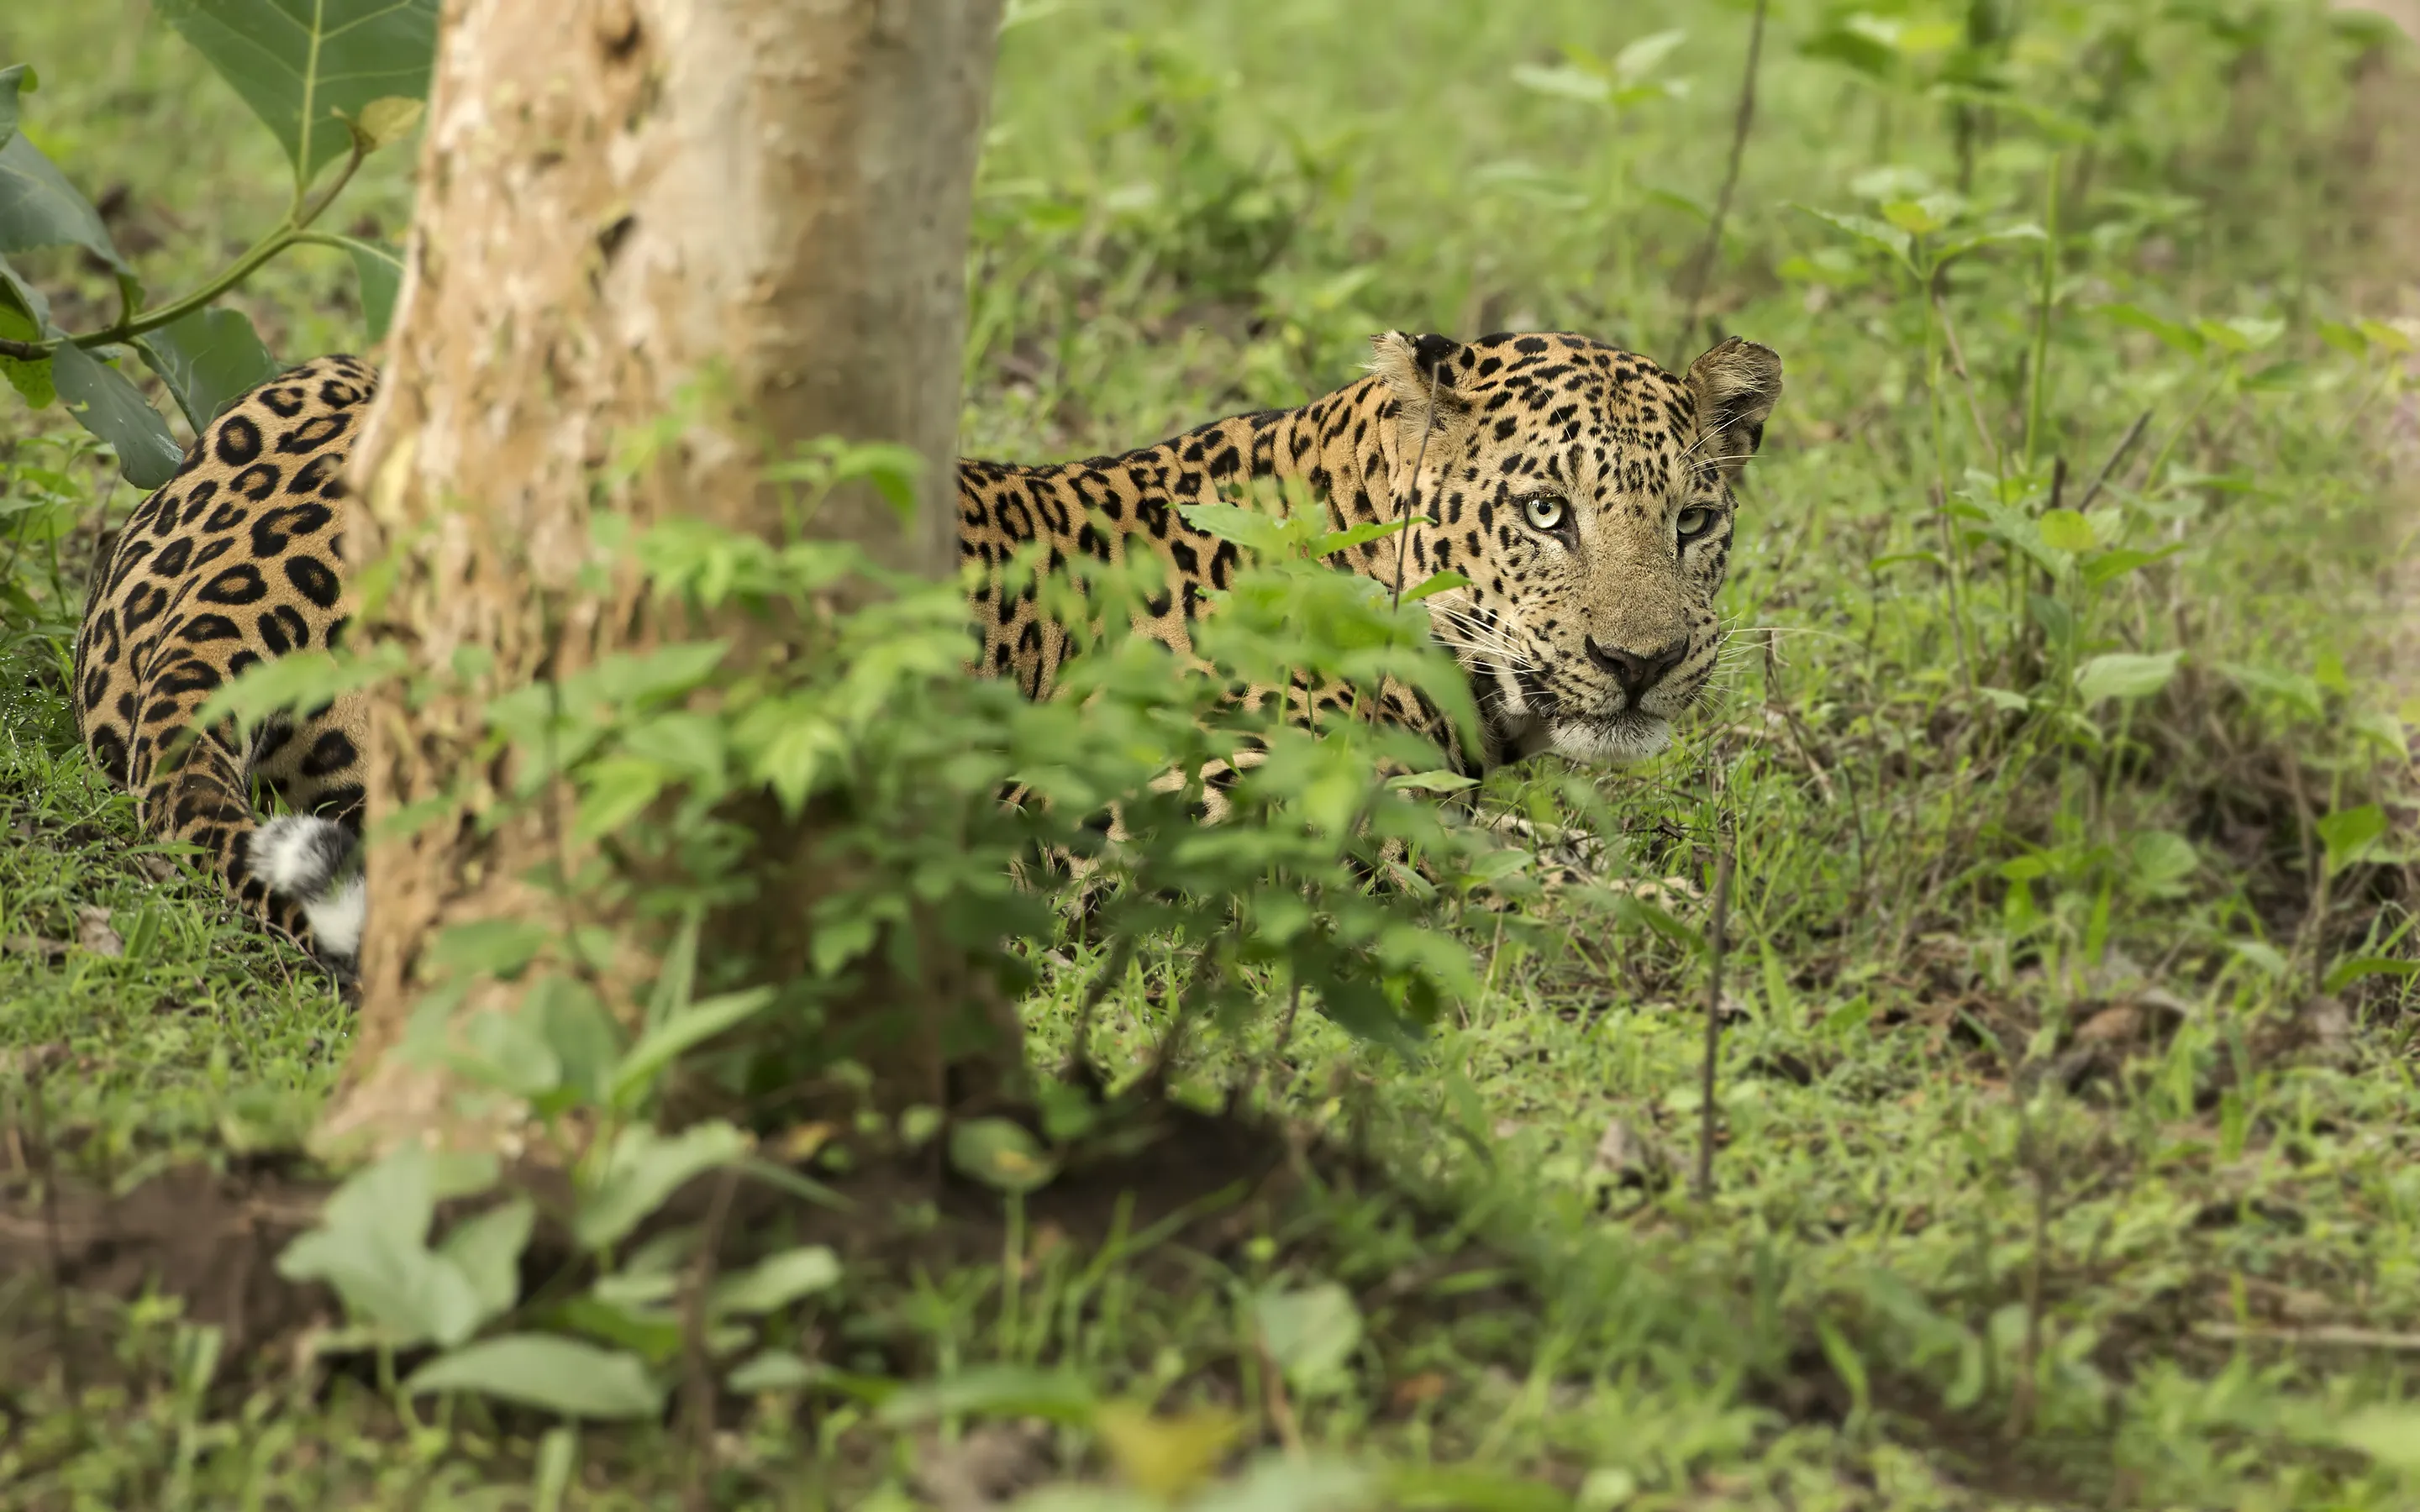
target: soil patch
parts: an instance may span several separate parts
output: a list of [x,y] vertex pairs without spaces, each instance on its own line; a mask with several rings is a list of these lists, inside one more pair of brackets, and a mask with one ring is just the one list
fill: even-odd
[[[314,1226],[332,1183],[303,1165],[257,1162],[222,1168],[173,1167],[119,1195],[94,1189],[62,1171],[52,1193],[29,1175],[0,1182],[0,1389],[43,1376],[56,1364],[87,1379],[110,1372],[114,1306],[148,1295],[177,1299],[186,1320],[221,1329],[227,1354],[280,1359],[309,1332],[341,1322],[342,1307],[324,1288],[285,1281],[274,1263],[289,1242]],[[1199,1272],[1177,1256],[1229,1256],[1254,1235],[1276,1234],[1313,1192],[1402,1192],[1374,1164],[1332,1144],[1307,1142],[1280,1124],[1157,1104],[1136,1111],[1075,1151],[1056,1180],[1026,1197],[1023,1223],[1030,1246],[1068,1244],[1083,1255],[1153,1235],[1159,1242],[1125,1262],[1173,1286],[1199,1286]],[[803,1171],[840,1200],[821,1204],[762,1181],[741,1180],[731,1189],[716,1248],[723,1266],[746,1265],[762,1253],[798,1243],[827,1243],[861,1277],[908,1276],[999,1263],[1009,1232],[1002,1196],[949,1170],[937,1140],[919,1150],[870,1157],[846,1174]],[[543,1221],[522,1266],[525,1288],[560,1281],[578,1258],[560,1226]],[[716,1205],[717,1179],[703,1179],[671,1198],[637,1236],[706,1220]],[[561,1173],[534,1169],[518,1175],[547,1214],[568,1210]],[[1457,1297],[1450,1311],[1519,1304],[1501,1285]],[[0,1143],[26,1152],[21,1171],[45,1172],[50,1165],[23,1131],[0,1131]],[[1410,1196],[1404,1199],[1418,1227],[1441,1233],[1450,1221]],[[1450,1250],[1431,1257],[1441,1273],[1485,1262]],[[893,1362],[904,1372],[924,1365],[909,1350]],[[459,1212],[441,1211],[440,1232]]]

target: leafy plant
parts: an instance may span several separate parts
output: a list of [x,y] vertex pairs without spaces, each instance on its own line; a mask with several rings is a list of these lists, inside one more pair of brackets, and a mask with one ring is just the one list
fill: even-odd
[[[135,269],[118,250],[100,214],[19,128],[24,101],[38,77],[25,63],[0,68],[0,375],[36,409],[58,398],[84,427],[116,450],[124,477],[146,490],[166,482],[182,457],[169,426],[119,365],[132,355],[160,377],[194,431],[199,432],[239,393],[282,370],[240,310],[218,303],[266,263],[297,245],[342,250],[353,260],[373,340],[382,339],[399,279],[401,259],[393,249],[316,228],[367,156],[406,139],[419,119],[435,46],[437,0],[324,0],[301,12],[275,0],[177,0],[162,10],[275,135],[292,165],[294,187],[284,219],[199,288],[154,304]],[[54,246],[75,246],[111,270],[117,289],[118,317],[100,330],[73,333],[54,323],[49,298],[6,262],[6,255]]]

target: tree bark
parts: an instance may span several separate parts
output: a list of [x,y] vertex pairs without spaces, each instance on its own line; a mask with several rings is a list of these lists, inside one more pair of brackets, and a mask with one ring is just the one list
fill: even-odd
[[[819,534],[859,542],[889,564],[939,576],[954,566],[952,495],[963,324],[965,240],[999,17],[999,0],[447,0],[422,160],[418,206],[383,386],[352,464],[358,512],[349,555],[386,563],[394,585],[360,632],[404,645],[414,670],[458,669],[466,651],[493,657],[480,677],[416,706],[396,687],[372,696],[367,911],[360,1029],[346,1084],[320,1128],[322,1146],[348,1149],[428,1135],[458,1147],[509,1140],[515,1109],[467,1112],[442,1075],[392,1055],[428,980],[423,951],[438,930],[484,918],[535,917],[613,930],[620,952],[602,973],[608,1003],[626,1015],[659,948],[609,901],[554,894],[532,879],[547,864],[577,868],[566,791],[489,827],[502,775],[477,764],[481,709],[489,698],[647,642],[652,626],[634,584],[582,590],[592,516],[609,508],[641,524],[679,513],[771,535],[781,528],[776,498],[759,483],[762,445],[829,434],[908,443],[926,458],[923,507],[908,530],[873,495],[836,494],[815,517]],[[770,883],[752,912],[708,919],[708,937],[742,948],[803,935],[812,816],[789,823],[768,809],[759,860]],[[892,1103],[929,1101],[940,1075],[935,1034],[918,1032],[875,1071]],[[936,975],[921,984],[868,982],[868,1007],[943,1010],[982,986]],[[617,440],[678,412],[688,417],[651,466],[618,483],[607,468]],[[511,985],[487,982],[455,1014],[513,1006]],[[442,821],[381,837],[383,819],[427,804]],[[684,389],[705,378],[718,399],[710,413],[679,409]]]

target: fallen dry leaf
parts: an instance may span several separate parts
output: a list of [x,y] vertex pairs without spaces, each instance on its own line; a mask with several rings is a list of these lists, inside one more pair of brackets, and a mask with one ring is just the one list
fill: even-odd
[[2143,1026],[2143,1013],[2133,1004],[2118,1004],[2096,1012],[2076,1028],[2074,1038],[2079,1044],[2118,1044],[2132,1042],[2139,1037]]
[[1657,1185],[1668,1165],[1660,1149],[1619,1117],[1609,1120],[1596,1146],[1592,1164],[1595,1170],[1612,1175],[1621,1184]]
[[923,1446],[910,1478],[916,1489],[942,1512],[988,1512],[1003,1506],[1045,1477],[1051,1467],[1047,1425],[993,1423],[973,1428],[953,1445],[930,1439]]
[[77,905],[77,943],[96,955],[113,958],[121,957],[124,952],[123,942],[112,925],[112,910],[93,905]]

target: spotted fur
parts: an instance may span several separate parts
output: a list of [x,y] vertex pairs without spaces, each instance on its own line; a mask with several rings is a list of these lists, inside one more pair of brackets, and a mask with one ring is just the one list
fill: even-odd
[[[1370,376],[1300,408],[1236,416],[1123,455],[1035,468],[967,459],[958,468],[961,555],[989,567],[972,596],[982,671],[1049,697],[1073,647],[1030,591],[1007,592],[1007,563],[1037,540],[1051,562],[1155,552],[1168,568],[1166,593],[1139,617],[1138,628],[1187,654],[1193,619],[1239,565],[1233,546],[1187,525],[1177,511],[1252,478],[1297,479],[1324,498],[1340,527],[1418,517],[1412,529],[1347,552],[1342,566],[1392,584],[1451,568],[1470,583],[1428,599],[1434,629],[1469,675],[1484,718],[1488,764],[1548,748],[1589,760],[1652,753],[1708,681],[1720,635],[1713,600],[1726,575],[1736,507],[1732,486],[1781,391],[1780,361],[1767,348],[1732,338],[1679,375],[1587,337],[1533,332],[1472,341],[1381,335]],[[231,727],[201,729],[197,710],[223,683],[265,657],[337,643],[344,628],[345,462],[377,377],[353,358],[309,363],[241,396],[198,438],[176,477],[139,506],[93,581],[75,654],[75,704],[86,748],[105,774],[132,791],[147,835],[200,845],[240,906],[343,972],[352,965],[363,923],[356,852],[363,799],[361,707],[347,698],[238,739]],[[1437,713],[1396,689],[1377,716],[1444,735]],[[253,804],[256,780],[290,811],[263,822]],[[1339,706],[1343,689],[1304,688],[1301,703]]]

